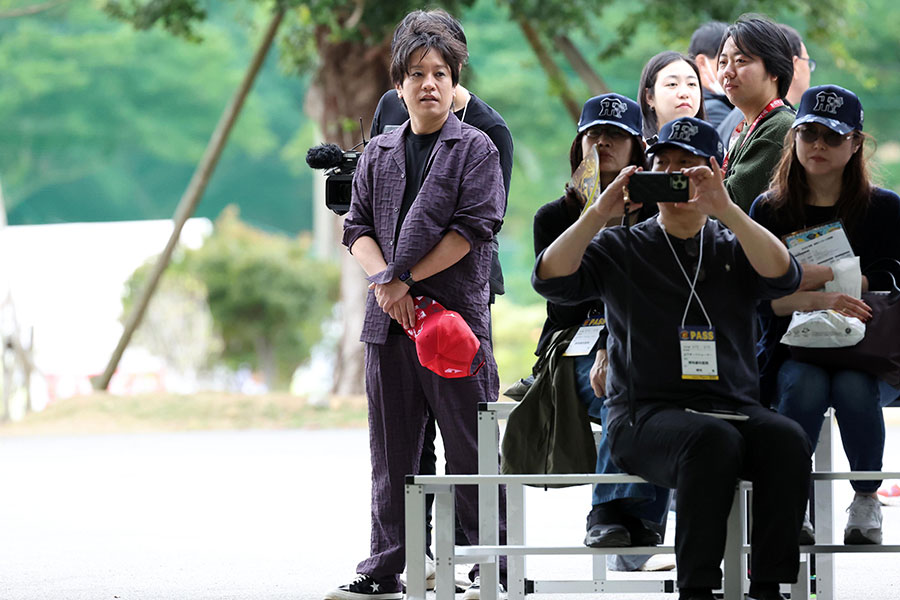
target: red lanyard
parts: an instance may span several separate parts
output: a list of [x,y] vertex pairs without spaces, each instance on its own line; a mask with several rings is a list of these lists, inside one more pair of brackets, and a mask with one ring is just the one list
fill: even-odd
[[[741,142],[741,146],[750,136],[759,122],[767,115],[775,109],[784,105],[783,99],[777,98],[770,102],[756,118]],[[727,167],[732,150],[730,141],[741,133],[746,121],[741,121],[737,126],[731,135],[729,141],[729,149],[723,161],[722,170],[727,172]]]

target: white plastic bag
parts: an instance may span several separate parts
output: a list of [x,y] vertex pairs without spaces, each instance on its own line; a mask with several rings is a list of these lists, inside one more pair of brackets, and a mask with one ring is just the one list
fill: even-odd
[[862,291],[862,278],[859,257],[854,256],[841,259],[835,262],[830,265],[833,273],[833,280],[826,282],[824,288],[826,292],[839,292],[860,299]]
[[781,339],[781,343],[792,346],[815,348],[832,348],[852,346],[860,342],[865,334],[865,324],[857,318],[845,316],[831,309],[806,312],[794,312],[788,330]]

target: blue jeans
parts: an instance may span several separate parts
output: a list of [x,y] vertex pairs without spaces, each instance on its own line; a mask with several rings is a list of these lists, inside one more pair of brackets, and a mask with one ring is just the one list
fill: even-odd
[[[662,523],[667,514],[671,491],[648,483],[621,483],[619,484],[599,484],[594,487],[592,504],[597,505],[616,500],[632,500],[623,506],[628,514],[656,523]],[[608,409],[604,405],[605,398],[597,398],[590,385],[590,370],[594,361],[594,355],[575,357],[575,375],[577,391],[580,399],[587,406],[589,416],[599,419],[604,425],[604,432],[597,449],[596,474],[614,474],[623,472],[611,460],[606,426]]]
[[[799,423],[806,433],[814,449],[817,444],[825,413],[829,406],[834,407],[844,449],[852,471],[881,471],[885,441],[885,425],[880,402],[881,398],[878,381],[875,377],[861,371],[847,370],[833,370],[789,359],[779,369],[777,385],[777,411]],[[859,493],[872,494],[880,487],[882,481],[851,481],[852,488]]]
[[900,391],[879,378],[878,383],[880,395],[880,406],[885,407],[895,401],[900,400]]

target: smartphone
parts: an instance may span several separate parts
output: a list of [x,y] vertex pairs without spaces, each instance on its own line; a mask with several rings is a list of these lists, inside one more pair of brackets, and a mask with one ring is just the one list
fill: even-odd
[[744,421],[749,419],[749,415],[735,411],[715,409],[710,409],[703,411],[699,411],[689,408],[685,408],[685,411],[689,413],[705,415],[727,420]]
[[687,176],[681,173],[648,172],[642,171],[632,174],[628,184],[629,195],[632,202],[645,204],[663,202],[687,202],[689,198],[689,180]]

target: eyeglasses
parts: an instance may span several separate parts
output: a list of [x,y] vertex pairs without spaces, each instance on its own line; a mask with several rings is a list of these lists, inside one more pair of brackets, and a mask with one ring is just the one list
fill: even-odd
[[601,125],[603,126],[592,127],[585,132],[586,137],[593,142],[597,141],[602,136],[610,140],[617,141],[622,140],[630,136],[630,133],[619,127],[608,125]]
[[846,134],[840,134],[828,128],[804,125],[799,125],[795,131],[800,140],[808,144],[814,143],[821,137],[828,146],[837,147],[841,145],[844,141],[852,139],[855,135],[854,132]]
[[808,61],[809,69],[811,73],[815,71],[817,66],[817,62],[813,59],[809,57],[797,57],[801,60],[803,60]]

